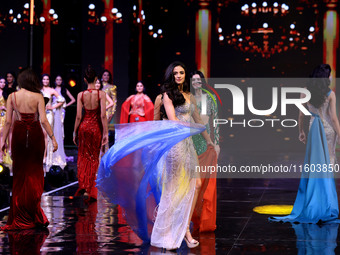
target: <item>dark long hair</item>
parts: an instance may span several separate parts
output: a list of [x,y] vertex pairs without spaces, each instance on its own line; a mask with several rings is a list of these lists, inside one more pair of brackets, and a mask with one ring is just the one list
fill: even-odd
[[109,74],[109,79],[108,83],[111,84],[113,84],[113,80],[111,72],[108,70],[107,69],[103,70],[103,72],[101,74],[100,80],[101,78],[102,80],[102,77],[105,72],[108,72]]
[[[183,92],[189,92],[189,84],[187,80],[188,74],[186,67],[182,62],[176,61],[172,63],[171,63],[166,69],[164,77],[164,81],[162,85],[161,86],[161,94],[167,93],[172,102],[174,107],[182,105],[185,103],[185,99],[181,92],[180,91],[174,77],[173,71],[175,67],[180,66],[184,69],[185,73],[185,80],[183,84]],[[160,109],[161,117],[162,118],[167,118],[167,117],[163,103]]]
[[8,71],[6,74],[5,78],[7,83],[8,83],[7,80],[7,75],[10,74],[13,76],[13,87],[16,87],[17,85],[16,75],[14,71]]
[[3,90],[2,95],[5,99],[6,101],[8,96],[7,93],[6,87],[7,85],[7,81],[5,77],[1,76],[0,75],[0,80],[3,79],[5,80],[5,87],[1,90]]
[[[15,91],[16,91],[17,86],[18,84],[16,78],[15,72],[13,71],[8,71],[6,74],[5,78],[4,76],[6,83],[5,88],[2,90],[4,91],[3,93],[4,99],[5,97],[6,101],[9,95],[10,94]],[[7,76],[9,74],[11,74],[12,75],[14,80],[13,83],[12,87],[10,88],[8,87]]]
[[174,77],[173,71],[175,67],[180,66],[184,69],[185,73],[185,80],[183,84],[183,92],[189,92],[189,84],[187,80],[188,74],[187,70],[184,64],[178,61],[175,61],[168,66],[165,72],[164,79],[164,81],[161,87],[161,93],[167,93],[169,97],[172,101],[174,107],[181,105],[185,103],[185,99],[181,92],[180,91]]
[[85,69],[85,73],[84,77],[88,83],[93,83],[95,79],[97,76],[96,72],[92,67],[91,65],[87,65],[89,66]]
[[26,68],[21,71],[18,76],[18,84],[20,88],[23,88],[29,91],[37,93],[41,93],[40,89],[41,91],[42,86],[37,75],[32,68]]
[[[200,76],[202,83],[202,88],[207,87],[207,83],[204,75],[201,71],[197,70],[194,71],[190,73],[190,77],[191,79],[194,75],[198,74]],[[192,83],[190,83],[190,90],[193,91],[194,91],[194,88],[192,87]]]
[[[61,86],[61,95],[66,99],[67,96],[66,87],[64,83],[64,81],[61,75],[56,75],[55,79],[58,77],[61,77],[62,81]],[[52,85],[53,88],[56,88],[57,86],[55,82],[55,80],[54,81]]]
[[42,81],[44,77],[48,77],[49,79],[49,84],[50,82],[49,86],[51,86],[51,79],[49,74],[45,73],[43,75],[42,73],[41,80],[41,84],[43,88],[43,86]]
[[310,79],[307,85],[307,89],[309,90],[311,94],[311,98],[309,102],[311,104],[315,107],[318,108],[324,103],[327,97],[327,93],[330,91],[329,84],[330,86],[330,81],[329,77],[331,72],[331,68],[330,65],[326,64],[321,64],[314,69],[310,76]]

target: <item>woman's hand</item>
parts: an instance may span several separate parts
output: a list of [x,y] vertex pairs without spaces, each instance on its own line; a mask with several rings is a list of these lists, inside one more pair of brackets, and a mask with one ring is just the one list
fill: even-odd
[[58,147],[58,145],[54,135],[53,135],[52,139],[53,147],[53,152],[57,151]]
[[300,141],[305,144],[306,142],[306,136],[304,132],[305,131],[301,131],[299,134],[299,141]]
[[104,134],[102,138],[102,146],[106,145],[108,142],[108,134]]
[[340,144],[340,136],[337,136],[337,143]]
[[46,110],[53,110],[54,109],[51,105],[47,105],[46,108]]
[[214,145],[216,146],[214,147],[217,154],[217,159],[219,157],[220,151],[220,146],[217,144],[218,145]]
[[74,131],[73,133],[73,141],[76,146],[78,146],[77,141],[78,141],[78,137]]
[[7,151],[7,145],[6,141],[1,141],[0,145],[1,151],[2,153],[6,151]]

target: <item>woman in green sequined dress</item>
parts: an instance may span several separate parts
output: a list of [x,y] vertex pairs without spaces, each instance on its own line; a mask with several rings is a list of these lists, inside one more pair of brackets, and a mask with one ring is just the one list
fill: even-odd
[[[217,158],[220,152],[219,139],[219,130],[218,125],[215,129],[213,126],[213,119],[218,119],[218,110],[215,96],[212,97],[203,91],[208,89],[203,73],[199,71],[191,72],[191,85],[192,83],[191,91],[194,95],[196,100],[198,109],[202,120],[206,126],[206,130],[211,137],[214,143],[214,146],[208,146],[201,134],[193,136],[194,146],[198,155],[200,166],[217,166]],[[201,173],[201,178],[202,184],[199,196],[198,197],[193,217],[194,227],[199,229],[200,232],[213,231],[216,229],[216,200],[217,196],[216,189],[216,173],[207,177],[204,175],[208,173]],[[202,102],[207,101],[206,113],[202,114]]]

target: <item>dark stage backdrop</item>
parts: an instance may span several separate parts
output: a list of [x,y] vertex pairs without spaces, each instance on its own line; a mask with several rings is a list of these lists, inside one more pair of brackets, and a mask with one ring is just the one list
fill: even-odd
[[[193,5],[186,5],[191,1],[175,0],[144,0],[143,4],[146,17],[146,23],[143,27],[143,50],[142,79],[145,85],[147,93],[153,101],[159,92],[159,85],[162,81],[164,71],[168,64],[175,60],[183,61],[190,71],[195,69],[195,15],[197,8]],[[67,86],[74,96],[85,87],[82,80],[83,71],[88,64],[94,65],[99,74],[104,68],[104,26],[89,24],[87,12],[89,3],[94,3],[98,12],[103,11],[103,2],[99,0],[51,0],[51,6],[59,16],[59,24],[51,27],[51,71],[52,81],[57,74],[63,75],[65,82],[72,78],[76,80],[77,84],[74,88]],[[322,62],[322,34],[321,30],[316,36],[316,42],[306,51],[297,50],[275,55],[270,58],[252,57],[243,53],[228,45],[219,44],[216,23],[218,18],[221,25],[228,30],[228,24],[234,24],[239,17],[240,4],[236,3],[224,9],[218,17],[214,4],[212,6],[211,71],[211,77],[306,77],[316,65]],[[133,6],[138,1],[121,1],[117,0],[113,2],[123,16],[123,23],[114,25],[114,66],[113,81],[118,87],[118,105],[115,123],[119,120],[120,105],[134,90],[137,80],[138,36],[138,28],[133,16]],[[28,65],[28,47],[29,31],[27,26],[21,27],[11,24],[0,29],[0,74],[4,75],[6,71],[13,70],[18,73],[19,69]],[[34,67],[40,74],[42,69],[43,28],[36,25],[34,40]],[[65,145],[72,145],[72,134],[76,108],[74,104],[68,108],[65,122]],[[11,7],[16,13],[28,0],[20,0],[10,1],[0,0],[1,5],[0,14],[5,15]],[[155,39],[147,33],[150,24],[163,30],[163,38]],[[42,1],[36,0],[37,13],[42,7]],[[314,22],[306,19],[301,21],[310,24]],[[322,18],[318,22],[322,28]],[[224,143],[228,148],[228,141]]]

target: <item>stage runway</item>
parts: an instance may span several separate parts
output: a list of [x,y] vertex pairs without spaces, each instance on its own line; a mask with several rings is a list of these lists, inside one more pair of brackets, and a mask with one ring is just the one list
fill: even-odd
[[[319,226],[315,224],[301,224],[297,225],[269,222],[267,214],[259,214],[253,211],[254,207],[264,205],[293,204],[300,179],[225,179],[218,179],[217,186],[217,230],[212,233],[193,233],[194,237],[200,241],[200,245],[193,249],[188,249],[185,243],[177,250],[177,254],[338,254],[340,250],[337,245],[338,224]],[[164,254],[176,254],[172,252],[159,249],[143,243],[125,222],[121,209],[109,203],[100,195],[97,202],[86,204],[82,198],[73,196],[78,186],[70,181],[71,185],[43,196],[42,201],[42,207],[50,222],[47,230],[30,230],[6,233],[0,232],[0,254]],[[6,222],[8,210],[4,210],[0,213],[1,225]],[[337,187],[340,184],[337,179]]]

